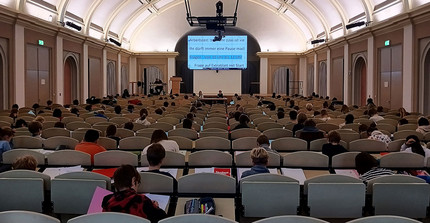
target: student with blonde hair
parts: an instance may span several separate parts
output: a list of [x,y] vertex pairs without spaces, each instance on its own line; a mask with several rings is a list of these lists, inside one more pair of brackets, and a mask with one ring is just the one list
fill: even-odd
[[268,173],[270,172],[267,167],[269,157],[267,152],[264,148],[260,147],[259,147],[252,149],[250,154],[253,165],[252,169],[246,171],[242,173],[241,178],[243,178],[251,175],[263,173]]

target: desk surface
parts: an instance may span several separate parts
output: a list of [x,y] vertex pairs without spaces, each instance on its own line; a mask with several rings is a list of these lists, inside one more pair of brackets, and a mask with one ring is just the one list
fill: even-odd
[[[235,221],[235,209],[234,198],[214,198],[216,208],[216,212],[215,214],[232,220]],[[195,199],[191,197],[182,197],[178,198],[177,204],[175,212],[175,216],[184,214],[184,208],[186,201],[193,199]]]
[[215,101],[213,100],[218,101],[227,101],[227,98],[223,97],[225,98],[210,97],[207,98],[203,97],[204,98],[199,98],[199,100],[206,101],[204,100],[209,101]]

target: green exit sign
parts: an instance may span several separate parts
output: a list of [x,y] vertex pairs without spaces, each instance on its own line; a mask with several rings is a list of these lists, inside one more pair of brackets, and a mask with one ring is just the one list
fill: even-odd
[[42,46],[44,45],[44,41],[42,40],[38,40],[38,44]]
[[386,40],[385,42],[385,46],[390,46],[390,40]]

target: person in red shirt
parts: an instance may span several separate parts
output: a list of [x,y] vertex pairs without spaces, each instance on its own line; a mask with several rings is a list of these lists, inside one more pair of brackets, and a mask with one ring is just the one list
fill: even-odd
[[107,150],[103,147],[97,144],[99,137],[99,133],[97,130],[93,130],[89,129],[86,133],[82,142],[75,146],[75,150],[87,153],[91,155],[91,163],[94,164],[94,155],[98,153],[106,151]]
[[162,219],[168,217],[164,210],[160,209],[157,201],[153,201],[147,197],[143,194],[138,194],[137,189],[139,186],[141,179],[140,175],[137,171],[136,168],[130,165],[123,165],[117,169],[114,174],[115,190],[114,194],[111,194],[104,197],[102,204],[103,212],[117,212],[126,213],[138,216],[145,218],[149,220],[153,223],[155,223]]

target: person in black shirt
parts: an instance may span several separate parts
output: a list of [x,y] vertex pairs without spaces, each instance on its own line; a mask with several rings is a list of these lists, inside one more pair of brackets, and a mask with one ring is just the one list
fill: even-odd
[[160,84],[160,85],[161,86],[156,86],[155,89],[155,93],[156,95],[160,95],[163,90],[163,86],[161,84],[163,84],[163,82],[159,79],[157,78],[155,82],[153,83],[156,84]]
[[156,173],[168,176],[168,177],[172,177],[174,182],[174,189],[176,192],[177,186],[177,182],[176,178],[169,173],[168,172],[160,171],[163,161],[166,155],[165,149],[162,145],[158,143],[154,143],[148,148],[147,153],[147,159],[149,164],[149,168],[148,172]]
[[340,135],[338,132],[334,131],[330,131],[328,135],[328,141],[329,143],[323,145],[322,149],[322,153],[328,156],[330,165],[331,167],[332,157],[334,156],[341,153],[348,152],[343,146],[339,144],[341,139]]
[[250,121],[249,117],[245,114],[241,114],[239,119],[239,123],[233,130],[244,128],[251,128],[248,125],[248,124]]

